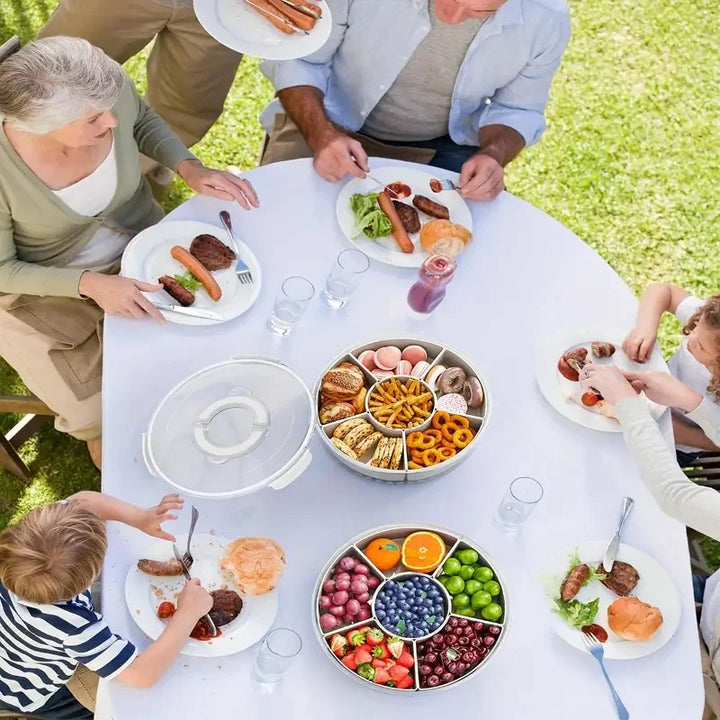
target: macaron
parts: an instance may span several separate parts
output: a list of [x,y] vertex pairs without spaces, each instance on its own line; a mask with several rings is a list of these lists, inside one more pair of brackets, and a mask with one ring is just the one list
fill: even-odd
[[391,370],[376,369],[372,371],[374,376],[379,380],[383,380],[392,377],[395,373]]
[[429,385],[432,390],[437,390],[437,381],[442,374],[446,369],[446,367],[442,365],[436,365],[430,370],[424,379],[427,384]]
[[371,350],[365,350],[359,354],[358,358],[357,358],[360,363],[370,371],[374,370],[376,366],[374,358],[375,358],[375,352]]
[[427,360],[428,355],[426,350],[420,346],[416,345],[409,345],[402,352],[402,360],[405,360],[409,362],[414,366],[421,361]]
[[457,393],[450,393],[441,396],[438,400],[435,408],[439,410],[444,410],[452,414],[464,414],[467,412],[468,406],[463,396]]
[[394,372],[398,375],[411,375],[412,366],[410,362],[406,360],[401,360],[397,365]]
[[425,360],[421,360],[413,367],[410,374],[414,377],[422,379],[427,373],[430,368],[430,364]]
[[399,348],[395,346],[385,346],[380,348],[375,352],[374,361],[377,368],[384,370],[393,370],[397,366],[401,359],[401,352]]

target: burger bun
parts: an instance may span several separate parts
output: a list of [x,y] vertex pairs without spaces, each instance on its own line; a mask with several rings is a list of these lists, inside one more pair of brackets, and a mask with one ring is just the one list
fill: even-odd
[[609,628],[620,638],[632,641],[644,641],[649,640],[657,633],[663,622],[663,616],[659,609],[642,601],[636,597],[620,597],[609,606],[607,611]]

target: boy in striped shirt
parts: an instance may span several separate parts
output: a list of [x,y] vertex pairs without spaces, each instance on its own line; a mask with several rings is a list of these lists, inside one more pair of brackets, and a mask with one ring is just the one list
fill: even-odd
[[175,518],[171,511],[182,507],[183,500],[178,495],[167,495],[156,508],[143,509],[103,494],[83,491],[64,501],[35,509],[0,534],[0,707],[21,712],[27,716],[57,720],[84,720],[94,717],[72,694],[66,685],[80,664],[106,679],[115,678],[134,687],[148,688],[159,679],[179,654],[196,622],[211,609],[212,599],[196,580],[187,582],[177,601],[178,609],[159,638],[139,655],[132,643],[113,633],[100,614],[94,611],[89,588],[100,574],[106,550],[105,520],[114,520],[126,523],[152,536],[175,540],[160,527],[163,522]]

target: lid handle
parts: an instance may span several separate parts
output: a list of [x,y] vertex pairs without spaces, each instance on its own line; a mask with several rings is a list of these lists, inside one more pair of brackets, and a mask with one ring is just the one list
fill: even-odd
[[273,489],[277,490],[285,488],[299,477],[309,466],[312,460],[312,453],[306,449],[293,466],[278,478],[268,485]]

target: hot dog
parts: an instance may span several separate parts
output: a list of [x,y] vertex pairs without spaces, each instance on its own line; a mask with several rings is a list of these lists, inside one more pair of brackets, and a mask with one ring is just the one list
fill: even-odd
[[283,0],[288,4],[303,12],[307,13],[319,20],[322,16],[322,8],[318,5],[307,0]]
[[394,206],[390,197],[385,191],[381,191],[377,197],[380,208],[388,217],[392,225],[392,233],[398,246],[402,252],[411,253],[414,251],[414,246],[408,235],[397,211]]
[[[257,12],[282,32],[291,36],[295,32],[289,21],[282,14],[277,12],[268,0],[252,0],[252,3],[248,2],[247,5]],[[274,16],[279,16],[284,19],[279,19]]]
[[211,299],[217,302],[222,296],[222,291],[212,275],[188,250],[179,246],[173,246],[171,250],[171,256],[189,270],[191,274],[201,282]]
[[298,10],[283,2],[283,0],[266,0],[272,5],[276,12],[288,18],[291,23],[300,29],[308,31],[313,29],[316,22],[315,18]]
[[138,569],[147,574],[155,576],[174,576],[182,574],[182,565],[177,559],[173,559],[166,561],[161,561],[146,559],[139,559],[137,565]]

